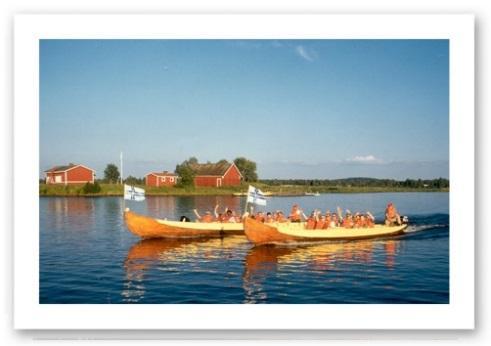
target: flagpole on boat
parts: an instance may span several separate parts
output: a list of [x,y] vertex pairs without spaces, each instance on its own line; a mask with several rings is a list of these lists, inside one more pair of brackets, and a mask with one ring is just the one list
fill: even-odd
[[123,201],[123,214],[124,216],[125,208],[125,188],[123,182],[123,153],[121,150],[120,155],[120,161],[121,177],[120,179],[122,187],[123,187],[123,195],[122,193]]
[[248,187],[248,192],[246,194],[246,201],[243,215],[245,215],[247,211],[248,203],[249,203],[248,201],[249,197],[248,199],[249,195],[249,189]]
[[121,184],[123,185],[123,153],[121,150],[120,155],[120,168],[121,172],[120,179]]
[[245,215],[247,211],[248,201],[247,200],[247,196],[246,198],[246,202],[244,210],[244,213],[241,215]]

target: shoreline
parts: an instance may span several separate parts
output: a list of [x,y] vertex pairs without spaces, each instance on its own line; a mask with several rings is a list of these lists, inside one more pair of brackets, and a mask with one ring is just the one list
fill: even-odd
[[[400,187],[396,188],[368,186],[364,187],[358,186],[354,187],[340,186],[316,186],[315,188],[308,186],[269,186],[261,184],[254,184],[269,196],[280,197],[297,197],[308,196],[306,193],[318,192],[320,194],[336,194],[375,193],[390,193],[449,192],[449,188],[435,189],[437,188],[404,188]],[[189,188],[167,187],[159,188],[135,185],[144,189],[147,197],[154,196],[227,196],[240,198],[245,197],[245,192],[248,186],[213,188]],[[100,184],[102,190],[97,193],[84,193],[82,189],[84,185],[53,185],[39,184],[39,197],[123,197],[122,185],[116,184]]]

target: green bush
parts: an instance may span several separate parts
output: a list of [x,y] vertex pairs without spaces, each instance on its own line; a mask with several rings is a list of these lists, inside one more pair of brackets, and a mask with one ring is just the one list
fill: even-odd
[[87,182],[84,186],[82,190],[84,194],[97,193],[101,192],[101,188],[98,182],[96,182],[93,184]]

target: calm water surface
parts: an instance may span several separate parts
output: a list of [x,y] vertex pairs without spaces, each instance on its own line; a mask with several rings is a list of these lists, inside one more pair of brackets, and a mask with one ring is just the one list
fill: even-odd
[[175,219],[182,215],[192,216],[192,209],[196,208],[202,212],[209,210],[217,203],[242,212],[245,198],[228,197],[149,197],[143,202],[125,201],[117,197],[81,198],[40,197],[40,303],[54,304],[107,303],[144,303],[148,304],[189,303],[314,303],[332,304],[361,303],[449,303],[449,208],[448,193],[379,193],[375,194],[327,194],[316,197],[274,197],[269,199],[266,210],[283,210],[287,213],[293,203],[299,203],[306,213],[316,208],[335,210],[337,205],[355,211],[370,210],[381,221],[386,202],[393,201],[401,213],[410,217],[411,225],[405,235],[390,239],[329,243],[286,247],[253,246],[242,236],[203,240],[141,240],[129,233],[121,217],[125,205],[140,213],[156,217]]

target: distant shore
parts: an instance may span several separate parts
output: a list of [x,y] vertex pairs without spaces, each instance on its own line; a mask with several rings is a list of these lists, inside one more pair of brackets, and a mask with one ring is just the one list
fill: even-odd
[[[414,188],[404,187],[350,186],[320,186],[284,185],[278,185],[272,186],[264,184],[254,184],[254,186],[271,196],[303,196],[307,193],[373,193],[396,192],[449,192],[449,188],[432,188],[426,187]],[[150,187],[142,185],[134,185],[145,189],[146,196],[214,196],[218,195],[225,196],[232,196],[247,192],[248,185],[243,185],[235,187],[184,187]],[[85,193],[83,190],[83,185],[55,185],[39,184],[39,193],[40,197],[47,196],[77,196],[86,197],[123,196],[123,190],[122,185],[118,184],[106,184],[100,183],[101,191],[97,193]]]

